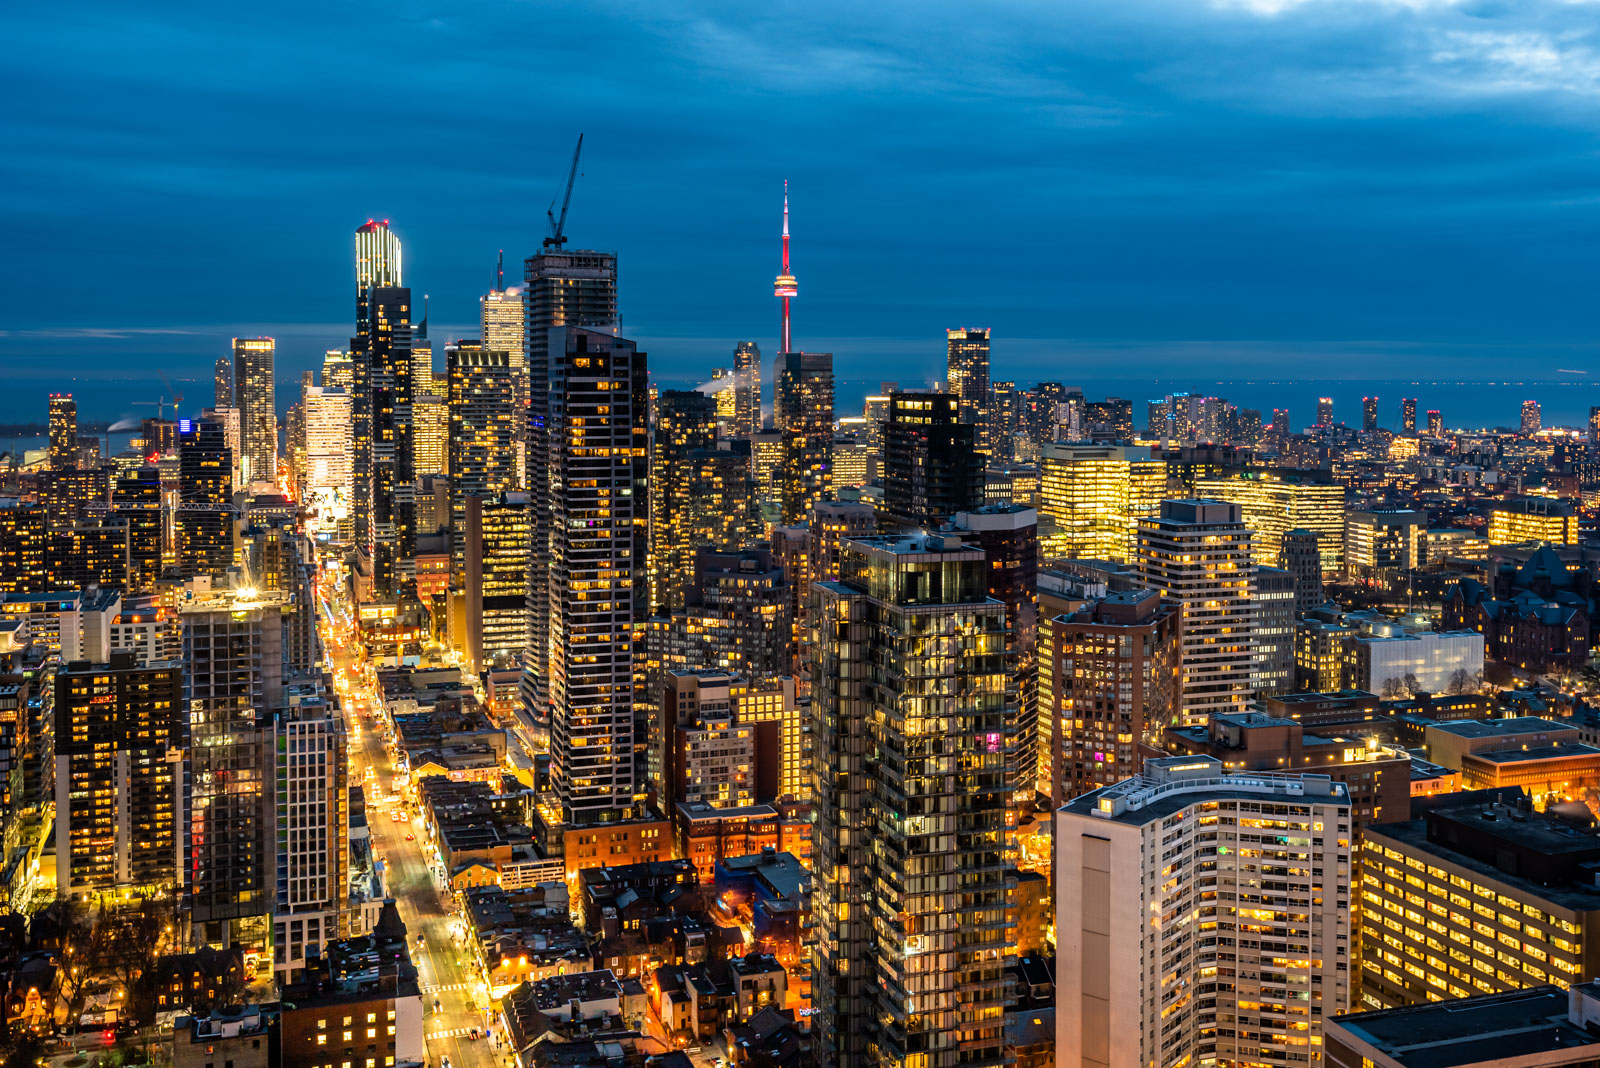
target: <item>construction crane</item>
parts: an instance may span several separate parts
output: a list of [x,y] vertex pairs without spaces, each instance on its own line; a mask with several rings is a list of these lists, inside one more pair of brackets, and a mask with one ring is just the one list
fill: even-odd
[[549,234],[542,243],[545,248],[559,247],[565,244],[566,239],[563,232],[573,187],[576,178],[583,137],[580,133],[572,160],[571,166],[562,199],[559,219],[555,214],[555,203],[554,198],[547,212],[549,223]]

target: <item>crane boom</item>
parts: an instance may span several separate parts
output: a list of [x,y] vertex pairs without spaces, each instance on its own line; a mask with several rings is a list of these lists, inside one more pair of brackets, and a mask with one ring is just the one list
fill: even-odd
[[564,226],[575,180],[584,136],[580,133],[574,153],[562,200],[559,220],[554,213],[555,205],[554,199],[547,211],[550,227],[550,233],[544,241],[545,247],[559,247],[565,243]]

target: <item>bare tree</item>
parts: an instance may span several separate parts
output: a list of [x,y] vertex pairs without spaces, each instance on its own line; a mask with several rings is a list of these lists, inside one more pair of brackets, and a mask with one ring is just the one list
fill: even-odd
[[1414,696],[1422,690],[1415,674],[1407,673],[1404,678],[1403,683],[1406,691]]
[[1404,688],[1401,680],[1396,677],[1390,677],[1381,684],[1380,695],[1386,699],[1396,699],[1404,696]]
[[1458,695],[1466,693],[1472,688],[1472,681],[1471,674],[1464,668],[1458,668],[1451,674],[1447,687],[1447,693]]

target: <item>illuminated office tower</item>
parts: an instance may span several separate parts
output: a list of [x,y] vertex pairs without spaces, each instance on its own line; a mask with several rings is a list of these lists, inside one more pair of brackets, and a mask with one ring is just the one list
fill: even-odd
[[1076,798],[1056,812],[1055,863],[1057,967],[1056,1064],[1114,1068],[1163,1068],[1174,1065],[1227,1065],[1280,1068],[1322,1063],[1322,1024],[1349,1007],[1356,974],[1351,929],[1351,803],[1347,786],[1324,775],[1230,774],[1216,757],[1150,759],[1140,775]]
[[1379,398],[1375,396],[1365,396],[1362,402],[1362,432],[1371,432],[1378,430],[1378,406]]
[[[350,341],[350,392],[352,396],[352,482],[354,490],[351,505],[356,545],[369,567],[374,538],[373,503],[374,416],[373,363],[377,359],[387,366],[395,341],[392,335],[382,338],[376,336],[380,325],[393,329],[394,315],[384,315],[381,322],[375,321],[374,294],[379,289],[390,289],[403,285],[401,244],[386,223],[370,220],[355,231],[356,301],[356,334]],[[409,326],[404,340],[409,345]]]
[[[222,427],[223,439],[231,458],[229,483],[231,492],[237,493],[246,487],[243,479],[240,414],[238,409],[230,406],[202,409],[201,419],[217,423]],[[165,453],[166,449],[153,449],[146,447],[147,455],[154,453],[158,455]],[[168,424],[173,430],[173,448],[177,447],[176,425]]]
[[1591,443],[1600,443],[1600,406],[1594,406],[1590,408],[1588,427],[1588,438]]
[[57,896],[63,900],[124,892],[158,893],[179,885],[182,869],[181,818],[187,717],[182,703],[183,665],[175,661],[143,662],[129,650],[109,652],[108,662],[73,661],[58,668],[54,686],[55,839]]
[[214,365],[214,407],[233,407],[235,395],[234,380],[234,359],[229,355],[223,355],[218,357]]
[[1428,436],[1437,438],[1443,436],[1444,432],[1442,417],[1440,410],[1428,410],[1426,414]]
[[1417,398],[1403,398],[1401,408],[1401,425],[1402,433],[1409,435],[1415,435],[1417,431]]
[[992,455],[1001,460],[1011,459],[1014,455],[1015,438],[1022,428],[1022,412],[1021,395],[1013,381],[991,382],[990,442]]
[[234,510],[231,503],[232,455],[226,444],[222,426],[216,422],[181,420],[179,424],[179,501],[175,523],[177,561],[180,574],[186,578],[201,575],[221,576],[233,565]]
[[959,399],[955,393],[896,392],[891,395],[889,419],[885,427],[882,460],[883,497],[878,516],[879,528],[886,533],[915,528],[934,529],[955,512],[977,509],[985,502],[985,459],[977,447],[977,427],[960,419]]
[[1348,578],[1365,581],[1392,581],[1399,575],[1423,565],[1423,548],[1427,527],[1427,514],[1409,509],[1368,509],[1349,512],[1345,528],[1345,565]]
[[186,780],[185,889],[191,912],[194,945],[265,947],[274,900],[268,872],[273,872],[271,789],[265,743],[273,711],[283,706],[285,663],[283,614],[292,604],[287,593],[222,590],[202,581],[182,607],[184,677],[190,748]]
[[733,437],[732,429],[735,414],[737,395],[737,374],[728,368],[713,368],[711,382],[716,386],[708,393],[713,399],[716,417],[716,425],[719,437],[726,439]]
[[49,397],[48,414],[48,441],[47,462],[50,469],[61,470],[77,467],[78,454],[78,426],[76,402],[71,394],[52,393]]
[[1488,542],[1490,546],[1512,545],[1527,542],[1546,542],[1557,545],[1575,545],[1579,543],[1578,518],[1571,502],[1541,497],[1521,497],[1492,504],[1489,515]]
[[448,474],[449,408],[444,394],[429,391],[415,394],[413,405],[415,452],[415,471],[418,476]]
[[1522,402],[1520,418],[1520,432],[1525,435],[1532,435],[1538,433],[1542,425],[1540,405],[1537,401],[1529,399]]
[[[1295,590],[1294,611],[1296,616],[1304,614],[1323,602],[1323,570],[1320,546],[1321,536],[1316,530],[1294,529],[1283,534],[1281,554],[1275,564],[1293,576]],[[1346,561],[1350,560],[1347,536]]]
[[343,390],[324,386],[307,389],[305,398],[306,458],[304,501],[316,510],[318,530],[345,540],[349,535],[349,508],[353,492],[351,459],[352,441],[351,411],[353,397]]
[[864,538],[845,545],[840,580],[820,586],[819,665],[813,696],[813,755],[816,816],[813,849],[813,1046],[819,1066],[920,1065],[932,1068],[1005,1062],[1003,954],[1007,944],[1005,850],[1010,790],[1007,780],[1005,668],[1006,606],[989,597],[986,556],[956,536],[920,535]]
[[1139,518],[1156,514],[1167,493],[1167,463],[1152,457],[1148,447],[1053,442],[1042,449],[1039,512],[1055,522],[1055,532],[1043,539],[1042,550],[1047,557],[1128,561],[1133,558],[1135,544],[1135,524]]
[[287,706],[273,717],[271,756],[273,777],[276,896],[273,911],[274,971],[280,982],[299,979],[310,954],[341,933],[341,915],[349,902],[349,751],[343,716],[318,684],[307,680],[287,686]]
[[[354,409],[366,404],[368,437],[363,455],[361,415],[355,417],[355,470],[358,548],[370,563],[374,592],[379,599],[393,599],[407,582],[415,553],[415,444],[410,289],[378,285],[365,293],[368,333],[355,339],[357,388]],[[366,503],[367,525],[363,539],[360,508]],[[366,482],[362,477],[363,462],[366,468]]]
[[503,287],[503,273],[496,276],[502,281],[480,300],[481,338],[485,350],[507,352],[513,374],[514,398],[514,447],[517,457],[517,483],[519,487],[527,485],[527,417],[530,384],[528,376],[526,306],[523,287]]
[[488,350],[476,339],[457,340],[445,348],[449,414],[448,467],[451,475],[452,587],[464,589],[466,500],[471,496],[493,498],[516,488],[515,420],[516,374],[506,350]]
[[978,448],[987,451],[992,445],[990,430],[991,385],[990,378],[990,328],[972,329],[947,329],[947,373],[948,387],[958,400],[960,421],[977,427],[975,442]]
[[1178,721],[1180,687],[1177,607],[1164,602],[1156,589],[1132,588],[1084,601],[1080,609],[1042,621],[1039,628],[1037,718],[1038,742],[1038,788],[1055,808],[1084,792],[1122,780],[1139,772],[1143,744],[1158,744],[1163,729]]
[[431,342],[425,336],[426,324],[426,310],[421,323],[414,326],[412,344],[412,358],[411,362],[413,395],[418,396],[436,391],[433,367],[433,352]]
[[834,414],[834,385],[832,353],[789,352],[778,355],[775,365],[775,422],[782,439],[783,452],[778,475],[781,498],[781,519],[786,525],[803,522],[813,504],[828,497],[831,485],[831,454]]
[[465,496],[463,525],[451,533],[463,543],[464,580],[460,588],[464,591],[466,631],[464,646],[467,660],[474,671],[513,669],[527,646],[527,618],[525,606],[525,575],[528,528],[528,494],[518,491],[494,495],[473,494]]
[[1253,598],[1255,615],[1252,632],[1255,648],[1255,692],[1263,697],[1289,692],[1294,689],[1296,624],[1295,605],[1297,587],[1295,576],[1286,570],[1271,566],[1257,566]]
[[756,342],[741,341],[737,343],[733,358],[733,366],[736,382],[734,400],[733,437],[750,439],[760,431],[762,423],[761,402],[762,391],[761,372],[761,354]]
[[712,396],[697,390],[664,390],[656,401],[649,488],[650,582],[651,615],[669,614],[684,605],[684,590],[692,581],[693,553],[699,544],[688,515],[695,505],[692,488],[696,473],[689,461],[690,453],[714,449],[717,441],[717,404]]
[[235,395],[234,406],[239,409],[241,425],[241,461],[244,483],[276,483],[278,432],[274,379],[275,343],[271,338],[234,338],[233,343]]
[[529,644],[518,699],[529,714],[542,721],[549,716],[550,632],[551,610],[548,567],[551,551],[552,472],[554,467],[546,425],[550,412],[550,380],[553,369],[548,331],[564,325],[616,332],[618,322],[617,293],[617,260],[615,254],[589,250],[568,250],[554,243],[526,260],[524,279],[527,372],[530,385],[527,413],[526,486],[530,496],[530,553],[528,579]]
[[567,824],[585,825],[627,819],[643,786],[644,730],[635,721],[633,631],[646,620],[646,470],[648,449],[646,356],[632,342],[605,333],[569,326],[549,330],[548,481],[551,514],[549,555],[537,564],[549,577],[549,693],[551,709],[551,781]]
[[128,593],[152,590],[161,573],[165,531],[160,470],[154,466],[138,468],[117,479],[111,491],[111,516],[117,520],[126,523],[128,528]]
[[1316,426],[1320,428],[1332,427],[1334,423],[1332,398],[1326,397],[1320,397],[1317,402],[1316,419]]
[[1343,541],[1346,507],[1343,485],[1314,481],[1300,474],[1279,475],[1269,472],[1252,472],[1232,477],[1210,477],[1195,479],[1196,496],[1232,502],[1240,506],[1244,524],[1255,531],[1253,546],[1256,562],[1259,566],[1277,566],[1286,533],[1294,529],[1307,529],[1319,532],[1323,571],[1339,571],[1343,566]]
[[1251,530],[1244,524],[1239,505],[1215,500],[1163,500],[1159,516],[1139,520],[1137,566],[1141,581],[1157,590],[1179,610],[1180,664],[1182,675],[1181,718],[1188,724],[1204,723],[1212,713],[1247,711],[1253,695],[1255,651],[1252,630],[1256,622],[1252,599],[1255,581]]
[[354,365],[349,351],[336,349],[326,350],[321,373],[321,386],[326,389],[334,389],[341,390],[348,394],[352,394],[354,389]]

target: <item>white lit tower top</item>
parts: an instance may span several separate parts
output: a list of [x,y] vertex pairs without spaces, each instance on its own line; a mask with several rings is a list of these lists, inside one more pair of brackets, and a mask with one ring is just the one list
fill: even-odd
[[367,223],[359,227],[355,234],[355,242],[358,288],[363,294],[370,287],[402,287],[402,254],[400,241],[389,228],[387,220],[377,221],[369,219]]
[[789,213],[787,189],[787,183],[785,179],[782,239],[782,268],[775,281],[774,295],[782,298],[782,322],[780,348],[780,353],[787,353],[791,351],[790,309],[790,299],[797,295],[797,282],[790,269],[789,242]]

